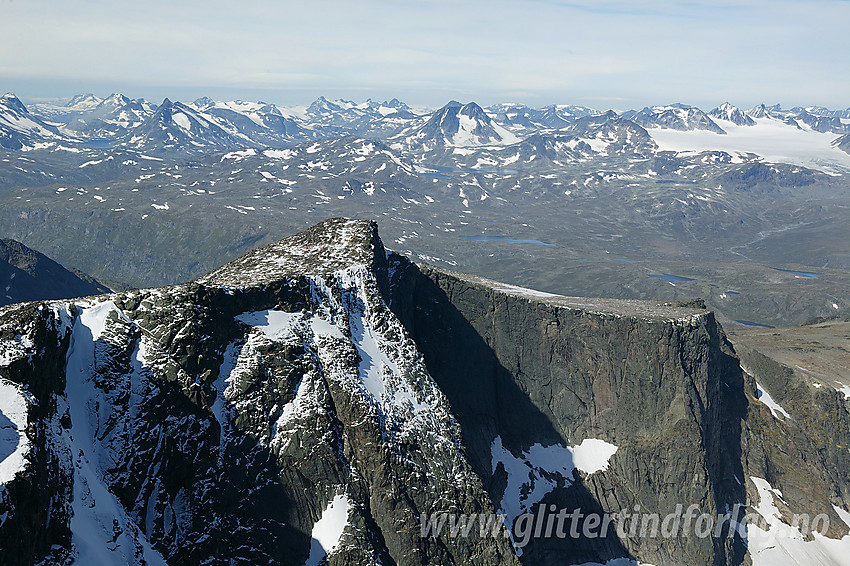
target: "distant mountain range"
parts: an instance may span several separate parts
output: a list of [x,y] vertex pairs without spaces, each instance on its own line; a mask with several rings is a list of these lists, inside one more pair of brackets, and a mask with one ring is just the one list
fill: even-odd
[[[601,281],[612,278],[605,291],[612,296],[665,298],[669,292],[684,293],[688,284],[655,280],[624,262],[616,272],[588,262],[564,263],[564,254],[583,260],[615,253],[631,261],[681,260],[682,254],[720,266],[743,260],[819,273],[826,266],[844,269],[850,265],[844,236],[850,237],[844,202],[850,165],[847,112],[814,107],[758,106],[748,110],[726,103],[707,111],[678,102],[618,113],[562,104],[537,109],[513,103],[489,106],[453,101],[434,111],[411,108],[399,100],[358,102],[320,98],[308,106],[286,108],[263,102],[219,101],[203,97],[188,103],[166,99],[157,104],[117,94],[104,98],[83,94],[63,105],[25,105],[12,94],[0,98],[0,234],[52,252],[62,264],[78,266],[101,280],[143,287],[184,281],[278,235],[330,216],[380,217],[394,247],[423,261],[498,277],[513,273],[518,283],[573,294],[596,293]],[[802,289],[782,315],[771,306],[773,298],[725,271],[697,293],[732,320],[798,323],[843,308],[843,279],[817,279],[822,296]],[[479,254],[467,254],[462,236],[489,238],[494,233],[509,240],[543,242],[532,249],[483,243]],[[669,274],[692,269],[690,265],[667,268]]]
[[453,101],[430,113],[419,114],[398,99],[382,102],[367,101],[360,103],[321,97],[305,108],[283,108],[265,102],[217,101],[205,96],[187,104],[166,99],[159,105],[115,93],[102,99],[90,94],[77,95],[66,104],[35,104],[28,108],[16,97],[10,93],[0,99],[0,147],[16,150],[55,146],[76,147],[113,147],[161,156],[176,152],[193,154],[232,149],[289,147],[305,141],[350,135],[390,140],[393,147],[407,151],[433,151],[448,147],[478,147],[511,145],[538,134],[562,133],[581,118],[603,115],[628,120],[647,130],[702,131],[723,135],[732,126],[758,126],[757,120],[770,120],[805,131],[842,135],[850,133],[850,110],[832,110],[815,106],[784,110],[779,106],[760,105],[745,112],[727,102],[707,112],[682,103],[612,113],[581,106],[553,105],[538,109],[515,103],[498,104],[483,108],[473,102],[464,104]]
[[509,103],[489,106],[486,110],[496,122],[504,127],[519,130],[557,129],[567,126],[578,118],[598,114],[597,110],[581,106],[563,105],[552,105],[539,109],[531,108],[522,104]]
[[649,128],[654,127],[685,131],[696,130],[705,130],[720,134],[727,133],[713,121],[708,115],[698,108],[681,104],[674,104],[669,106],[663,106],[647,107],[639,111],[630,111],[623,113],[622,117],[631,120],[640,125]]

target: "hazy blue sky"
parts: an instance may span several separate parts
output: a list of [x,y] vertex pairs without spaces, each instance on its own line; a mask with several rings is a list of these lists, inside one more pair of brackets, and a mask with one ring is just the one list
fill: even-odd
[[571,103],[619,109],[679,101],[710,108],[726,99],[741,106],[779,102],[786,106],[813,104],[850,107],[850,0],[726,0],[685,2],[442,0],[395,1],[391,0],[270,2],[251,1],[0,0],[0,90],[16,92],[25,99],[64,97],[86,90],[104,96],[114,91],[158,101],[166,96],[188,101],[204,94],[220,98],[260,99],[285,104],[308,103],[321,94],[358,100],[398,97],[410,103],[437,106],[452,98],[486,104],[510,100],[541,106],[550,103]]

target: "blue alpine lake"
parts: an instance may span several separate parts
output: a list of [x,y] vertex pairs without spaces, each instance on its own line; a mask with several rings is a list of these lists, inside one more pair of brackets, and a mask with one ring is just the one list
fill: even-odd
[[520,239],[504,236],[476,235],[474,236],[459,236],[462,238],[468,240],[480,242],[501,242],[509,244],[529,244],[545,246],[554,246],[554,244],[544,242],[534,239]]
[[669,274],[649,274],[648,276],[650,277],[663,279],[667,281],[672,284],[688,281],[693,281],[696,279],[686,277]]

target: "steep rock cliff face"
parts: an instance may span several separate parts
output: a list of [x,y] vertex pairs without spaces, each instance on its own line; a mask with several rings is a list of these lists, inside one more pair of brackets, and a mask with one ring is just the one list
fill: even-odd
[[[448,398],[462,428],[472,464],[484,482],[495,504],[505,510],[512,496],[521,511],[533,511],[538,504],[608,514],[635,509],[664,517],[680,504],[717,517],[732,511],[740,522],[747,513],[749,528],[721,529],[719,537],[636,537],[632,536],[533,538],[520,555],[524,564],[561,564],[565,555],[574,563],[629,557],[654,564],[753,564],[757,565],[848,564],[849,534],[850,415],[846,391],[807,382],[793,371],[743,346],[740,360],[714,317],[700,302],[676,305],[641,302],[559,297],[411,263],[398,256],[391,257],[393,308],[419,346],[430,372]],[[575,447],[590,437],[618,446],[607,469],[573,478],[545,466],[535,467],[528,457],[541,447]],[[511,491],[518,474],[526,491]],[[509,469],[512,458],[530,468]]]
[[[30,303],[0,309],[0,564],[463,564],[576,564],[622,558],[660,565],[749,563],[745,537],[621,537],[610,524],[602,537],[517,537],[516,525],[542,505],[602,514],[635,509],[664,514],[690,503],[713,515],[741,503],[775,519],[770,502],[788,511],[798,503],[807,510],[830,509],[832,537],[812,544],[843,544],[844,474],[841,450],[818,451],[816,434],[797,452],[787,424],[775,422],[712,315],[699,303],[676,305],[557,297],[417,265],[384,250],[373,223],[335,219],[249,254],[187,285],[120,293],[70,302]],[[499,527],[452,537],[448,529],[422,537],[421,519],[442,513],[504,515],[511,533]],[[825,417],[817,421],[841,443],[848,428]],[[842,400],[824,400],[841,424],[847,410]],[[819,491],[804,502],[808,480]]]
[[[838,539],[848,534],[845,524],[850,524],[850,517],[845,510],[850,506],[850,413],[848,409],[846,388],[840,391],[812,380],[747,346],[739,345],[738,351],[749,387],[750,401],[744,434],[744,461],[751,475],[762,478],[782,494],[781,513],[786,519],[803,512],[813,517],[823,512],[829,516],[829,535]],[[844,552],[850,551],[850,536],[845,541]],[[751,489],[751,498],[758,500],[757,490]]]
[[[679,504],[698,504],[704,512],[718,514],[744,500],[740,455],[741,419],[746,403],[742,393],[742,372],[715,318],[700,305],[676,306],[630,301],[571,299],[545,295],[476,278],[412,265],[397,257],[393,307],[419,345],[432,376],[446,394],[463,429],[473,466],[485,478],[495,503],[511,496],[505,489],[504,468],[493,467],[494,441],[516,456],[536,445],[569,447],[592,437],[619,447],[607,471],[592,474],[564,489],[562,480],[538,502],[557,506],[615,513],[639,505],[642,511],[668,514]],[[692,563],[739,563],[745,551],[740,539],[680,538],[666,540],[624,539],[613,537],[534,541],[522,554],[524,564],[557,564],[566,552],[578,563],[633,555],[653,564]]]
[[513,552],[506,538],[419,537],[420,513],[443,511],[470,513],[494,511],[479,479],[465,460],[459,429],[411,341],[383,302],[381,288],[387,289],[385,253],[372,224],[331,220],[314,230],[251,255],[196,282],[158,290],[133,291],[71,304],[39,304],[3,311],[1,380],[24,397],[29,408],[18,434],[30,444],[24,462],[4,480],[0,514],[0,562],[14,564],[77,562],[81,564],[292,564],[317,563],[327,554],[329,564],[514,563]]

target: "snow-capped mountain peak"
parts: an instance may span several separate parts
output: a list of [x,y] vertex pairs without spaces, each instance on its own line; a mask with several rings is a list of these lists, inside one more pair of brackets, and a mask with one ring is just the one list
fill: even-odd
[[57,129],[31,113],[14,93],[7,93],[0,98],[0,147],[15,150],[36,147],[38,144],[63,139]]
[[320,96],[309,106],[307,112],[311,115],[319,115],[338,112],[344,109],[350,108],[354,103],[346,103],[346,101],[329,101],[325,96]]
[[773,114],[778,114],[781,110],[779,103],[769,107],[762,103],[745,112],[746,114],[755,119],[764,118],[770,118],[777,117]]
[[735,125],[748,126],[753,126],[756,124],[754,120],[737,107],[728,102],[726,102],[708,112],[708,116],[734,123]]
[[384,101],[381,106],[392,108],[408,108],[407,105],[402,102],[396,98],[394,98],[389,101]]
[[306,140],[314,137],[314,133],[306,127],[298,116],[287,109],[283,110],[275,105],[265,102],[251,102],[239,100],[231,101],[214,101],[210,99],[200,99],[189,105],[192,109],[200,111],[203,116],[213,122],[233,136],[242,136],[252,141],[254,145],[278,146],[296,141]]
[[129,131],[120,142],[123,146],[137,150],[159,152],[178,149],[192,151],[216,149],[230,149],[255,145],[250,139],[241,134],[228,132],[207,115],[179,102],[173,102],[166,97],[154,113],[145,119],[143,123]]
[[66,106],[71,109],[79,111],[83,111],[92,109],[99,105],[103,100],[91,93],[75,95],[68,103]]
[[20,113],[25,114],[29,113],[26,107],[15,94],[11,93],[5,93],[0,99],[0,104],[8,108]]
[[190,105],[196,109],[202,111],[216,104],[216,101],[211,98],[206,96],[202,96],[193,101]]
[[112,93],[110,96],[102,100],[98,105],[98,107],[102,107],[107,106],[117,107],[125,105],[130,103],[131,101],[128,97],[122,94],[118,93]]
[[517,136],[505,128],[495,123],[487,113],[476,103],[472,102],[462,105],[456,101],[452,101],[433,113],[423,125],[401,133],[398,137],[403,139],[403,144],[431,149],[438,147],[468,147],[494,145],[509,145],[520,141]]
[[715,123],[708,115],[698,108],[679,103],[675,103],[667,106],[646,107],[639,111],[631,111],[624,113],[623,117],[629,119],[646,128],[653,128],[670,129],[683,131],[698,130],[706,130],[721,134],[727,133]]
[[189,107],[179,102],[172,102],[166,97],[152,118],[167,127],[176,127],[188,133],[197,132],[211,129],[214,125],[201,114]]

